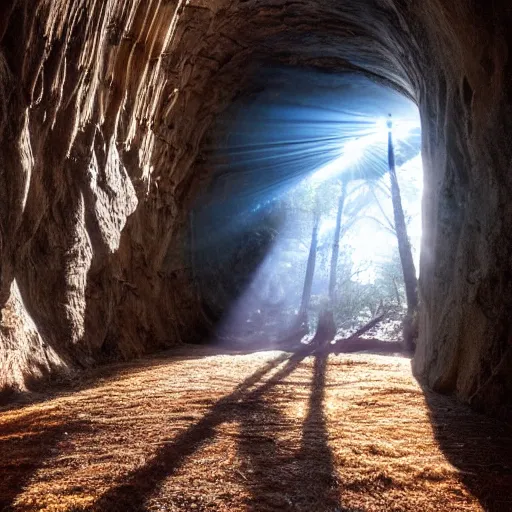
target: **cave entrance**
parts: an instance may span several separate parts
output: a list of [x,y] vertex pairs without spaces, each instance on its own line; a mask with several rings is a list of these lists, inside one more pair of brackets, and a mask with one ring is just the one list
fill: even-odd
[[251,92],[234,103],[216,122],[209,136],[207,165],[214,168],[214,178],[197,202],[192,214],[192,257],[195,278],[206,314],[213,320],[217,339],[252,346],[276,345],[299,333],[304,343],[311,340],[323,311],[331,309],[337,337],[343,337],[385,313],[377,337],[394,341],[401,336],[402,321],[407,312],[408,300],[399,245],[390,176],[388,113],[393,115],[392,146],[408,238],[417,270],[421,235],[422,164],[420,151],[421,137],[419,114],[415,104],[397,92],[360,75],[349,73],[337,75],[315,71],[272,68],[261,73]]

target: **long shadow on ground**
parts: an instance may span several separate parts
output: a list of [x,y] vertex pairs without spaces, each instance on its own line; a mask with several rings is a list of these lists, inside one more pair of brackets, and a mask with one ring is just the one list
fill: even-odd
[[425,400],[428,405],[430,417],[435,437],[447,460],[460,471],[461,478],[469,491],[478,499],[487,512],[512,512],[512,426],[498,420],[477,414],[467,406],[456,402],[453,398],[436,394],[424,388]]
[[320,352],[315,358],[308,411],[303,427],[302,443],[298,458],[301,464],[303,482],[315,482],[312,493],[304,500],[300,509],[305,510],[342,510],[339,505],[337,488],[338,484],[332,454],[328,444],[328,430],[324,410],[324,403],[328,355]]
[[268,512],[278,510],[300,512],[328,512],[344,510],[339,503],[336,474],[331,452],[328,445],[327,427],[323,409],[328,354],[318,353],[315,358],[307,411],[303,424],[300,448],[296,450],[296,444],[288,435],[294,431],[293,419],[282,414],[278,396],[264,396],[263,392],[253,395],[250,402],[244,401],[244,407],[250,407],[250,412],[239,416],[244,420],[241,425],[239,451],[246,465],[246,484],[251,496],[248,503],[248,509],[255,512]]
[[[88,390],[109,381],[119,381],[124,378],[131,379],[139,374],[162,367],[167,369],[170,365],[188,360],[192,361],[220,355],[243,355],[258,352],[249,350],[234,350],[220,346],[210,347],[195,345],[185,345],[128,362],[120,362],[101,365],[66,376],[62,376],[56,381],[47,380],[36,384],[35,391],[23,392],[9,392],[0,396],[0,414],[4,412],[22,408],[28,405],[39,404],[55,399],[56,397],[71,396],[77,393]],[[274,350],[268,347],[260,351]]]
[[[308,354],[308,350],[303,350],[291,356],[284,354],[269,362],[238,386],[234,392],[218,401],[202,419],[179,435],[171,442],[160,448],[156,454],[146,465],[133,471],[120,483],[110,489],[95,502],[93,510],[102,511],[134,511],[145,510],[144,504],[148,498],[152,496],[166,478],[173,475],[203,443],[213,440],[216,426],[235,417],[239,400],[253,400],[270,389],[291,373]],[[256,384],[266,375],[285,361],[285,365],[280,369],[262,385],[251,392],[250,388]]]
[[23,414],[10,421],[2,423],[0,429],[0,510],[6,512],[12,509],[17,497],[28,483],[34,474],[45,462],[49,458],[55,455],[61,443],[66,443],[67,436],[77,432],[83,433],[88,430],[88,425],[81,421],[70,422],[62,416],[39,412],[30,414]]

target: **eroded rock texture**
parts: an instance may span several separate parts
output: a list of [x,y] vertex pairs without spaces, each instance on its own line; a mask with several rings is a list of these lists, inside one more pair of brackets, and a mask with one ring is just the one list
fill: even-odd
[[22,389],[32,380],[56,371],[68,371],[110,357],[128,357],[204,334],[206,319],[191,278],[185,240],[186,209],[209,169],[197,165],[201,141],[212,120],[235,96],[250,89],[250,77],[262,60],[334,70],[360,69],[412,96],[419,104],[423,123],[425,174],[425,236],[422,261],[420,339],[415,364],[416,372],[435,388],[486,404],[492,409],[503,409],[512,396],[511,281],[512,213],[510,165],[512,159],[510,27],[512,14],[508,3],[429,0],[300,0],[296,1],[230,0],[4,0],[0,8],[0,302],[2,309],[0,343],[1,387]]

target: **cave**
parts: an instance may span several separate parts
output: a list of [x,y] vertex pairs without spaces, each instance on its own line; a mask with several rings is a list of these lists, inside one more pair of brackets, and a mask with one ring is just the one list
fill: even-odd
[[3,0],[0,11],[0,388],[5,399],[105,363],[126,361],[174,347],[207,341],[216,316],[200,293],[189,251],[190,215],[198,198],[218,177],[208,158],[208,145],[219,117],[235,102],[261,89],[261,70],[275,66],[335,75],[350,72],[389,88],[418,105],[421,122],[424,178],[422,208],[423,232],[420,262],[418,336],[412,364],[414,375],[427,390],[452,397],[491,417],[512,419],[512,208],[510,168],[512,159],[512,65],[510,60],[512,7],[507,1],[477,2],[430,0],[263,1],[137,0],[98,2],[94,0]]

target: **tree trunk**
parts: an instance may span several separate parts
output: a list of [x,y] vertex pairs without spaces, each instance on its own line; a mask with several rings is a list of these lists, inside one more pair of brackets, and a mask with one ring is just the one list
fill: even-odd
[[339,242],[341,230],[341,223],[346,195],[348,181],[342,178],[341,187],[341,191],[339,199],[335,231],[333,242],[330,271],[329,284],[329,296],[327,304],[320,311],[316,334],[312,343],[322,345],[329,343],[334,337],[336,333],[336,327],[334,319],[334,305],[336,286],[337,266],[339,251]]
[[299,327],[308,327],[308,313],[307,313],[310,301],[315,268],[316,264],[316,260],[318,240],[318,232],[320,220],[320,208],[317,200],[314,215],[314,220],[310,247],[302,296],[301,305],[299,311],[299,315],[298,319]]
[[388,156],[391,191],[391,195],[394,213],[395,227],[404,279],[407,304],[407,316],[404,326],[404,338],[407,349],[413,350],[415,345],[415,331],[414,326],[417,317],[418,303],[418,285],[411,247],[408,236],[406,224],[402,204],[400,191],[396,173],[394,148],[392,130],[392,122],[390,118],[388,125],[389,129],[388,134]]
[[337,267],[339,253],[339,249],[341,228],[341,223],[346,196],[347,184],[347,180],[342,180],[341,185],[341,191],[339,199],[335,231],[333,242],[330,271],[329,288],[329,298],[332,305],[334,303],[336,287]]

